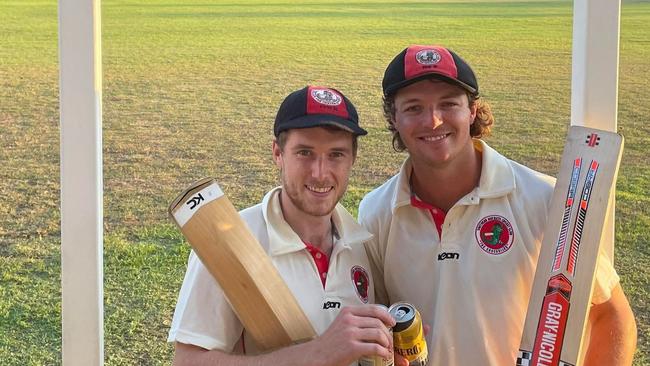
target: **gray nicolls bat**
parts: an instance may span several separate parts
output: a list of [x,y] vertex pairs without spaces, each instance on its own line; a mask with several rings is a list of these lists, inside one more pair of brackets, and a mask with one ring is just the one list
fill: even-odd
[[583,336],[591,300],[597,260],[608,211],[614,195],[616,179],[623,148],[623,137],[615,133],[571,125],[561,161],[560,169],[548,214],[548,218],[536,271],[516,366],[541,365],[566,366],[583,365]]

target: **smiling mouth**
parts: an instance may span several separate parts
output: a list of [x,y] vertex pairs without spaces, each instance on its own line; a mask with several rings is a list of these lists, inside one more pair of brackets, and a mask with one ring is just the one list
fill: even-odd
[[444,135],[428,136],[423,137],[419,138],[427,142],[433,142],[442,140],[449,136],[451,134],[442,134]]
[[333,186],[323,187],[319,187],[307,185],[306,188],[311,191],[317,193],[326,193],[332,190],[333,188]]

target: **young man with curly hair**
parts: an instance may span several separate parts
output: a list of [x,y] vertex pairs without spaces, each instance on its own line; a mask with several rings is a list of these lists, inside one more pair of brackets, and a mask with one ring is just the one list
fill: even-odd
[[[494,120],[488,104],[482,100],[474,72],[460,56],[445,47],[413,45],[405,49],[392,60],[385,71],[383,85],[385,117],[393,134],[393,148],[409,152],[398,174],[363,198],[359,211],[359,221],[375,236],[366,246],[372,263],[378,300],[390,303],[401,300],[411,302],[420,310],[424,324],[428,325],[429,365],[515,365],[547,215],[555,180],[504,157],[479,138],[489,133]],[[601,254],[598,262],[597,273],[589,318],[589,341],[585,365],[630,365],[636,340],[635,321],[616,272],[607,258]]]

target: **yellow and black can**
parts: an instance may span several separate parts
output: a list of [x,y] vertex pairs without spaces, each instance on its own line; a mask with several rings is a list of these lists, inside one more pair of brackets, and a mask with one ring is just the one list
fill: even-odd
[[399,302],[389,306],[389,313],[395,319],[396,323],[393,329],[394,351],[408,360],[410,366],[425,366],[428,359],[428,351],[423,330],[421,315],[413,305],[405,302]]

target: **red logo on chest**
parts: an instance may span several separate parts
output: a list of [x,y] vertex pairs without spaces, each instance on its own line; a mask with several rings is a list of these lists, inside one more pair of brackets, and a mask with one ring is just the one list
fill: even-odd
[[363,303],[368,303],[369,276],[367,272],[364,267],[358,266],[353,266],[351,270],[351,279],[353,282],[354,287],[357,294]]
[[498,215],[490,215],[480,220],[475,229],[475,235],[479,246],[486,252],[493,255],[498,255],[504,253],[509,250],[512,245],[514,238],[514,231],[512,226],[506,218]]

